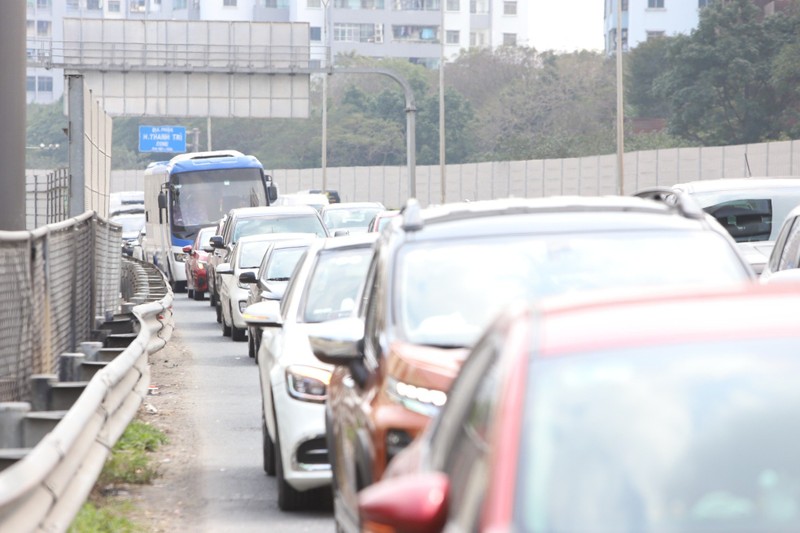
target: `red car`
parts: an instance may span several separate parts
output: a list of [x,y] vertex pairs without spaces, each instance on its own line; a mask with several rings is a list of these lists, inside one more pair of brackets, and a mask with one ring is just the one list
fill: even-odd
[[210,239],[215,233],[216,227],[202,227],[198,232],[193,243],[184,247],[182,251],[188,255],[185,263],[188,297],[197,300],[204,300],[204,294],[208,289],[208,275],[207,268],[208,256],[211,250],[210,243]]
[[418,440],[395,458],[381,481],[359,492],[359,508],[363,530],[426,533],[440,531],[691,532],[800,532],[800,456],[795,449],[800,433],[800,312],[800,285],[744,285],[723,289],[643,296],[617,295],[616,299],[552,301],[533,308],[515,308],[497,320],[476,344],[451,389],[445,408]]

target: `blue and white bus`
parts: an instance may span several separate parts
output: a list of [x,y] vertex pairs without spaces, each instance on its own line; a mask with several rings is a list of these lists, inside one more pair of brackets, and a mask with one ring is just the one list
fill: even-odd
[[151,163],[146,169],[144,178],[146,225],[146,234],[143,246],[145,259],[159,267],[167,277],[174,291],[181,292],[186,289],[185,259],[184,246],[191,245],[200,228],[217,225],[220,219],[232,208],[270,205],[277,197],[277,190],[258,159],[232,150],[207,152],[197,152],[178,155],[167,161]]

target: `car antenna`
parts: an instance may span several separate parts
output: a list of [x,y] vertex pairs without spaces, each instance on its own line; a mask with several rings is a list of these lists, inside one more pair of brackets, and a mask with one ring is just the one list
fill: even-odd
[[752,177],[752,174],[749,162],[747,151],[745,151],[744,156],[747,174],[748,178]]

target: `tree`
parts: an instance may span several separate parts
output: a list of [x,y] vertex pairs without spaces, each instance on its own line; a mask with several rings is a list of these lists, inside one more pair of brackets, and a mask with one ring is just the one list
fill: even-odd
[[654,91],[655,81],[668,65],[668,55],[670,47],[674,38],[668,37],[659,37],[661,38],[650,39],[638,45],[626,56],[625,87],[625,97],[626,109],[629,109],[633,116],[645,118],[666,118],[669,113],[669,106],[666,100]]
[[733,0],[723,3],[716,3],[702,11],[698,28],[689,35],[676,37],[670,46],[668,54],[669,67],[655,82],[657,94],[669,102],[669,127],[671,132],[687,140],[705,145],[741,144],[782,138],[791,127],[791,119],[784,111],[797,108],[797,97],[784,83],[793,75],[775,77],[772,72],[776,62],[785,65],[800,37],[800,21],[797,14],[779,14],[763,18],[760,11],[751,0]]

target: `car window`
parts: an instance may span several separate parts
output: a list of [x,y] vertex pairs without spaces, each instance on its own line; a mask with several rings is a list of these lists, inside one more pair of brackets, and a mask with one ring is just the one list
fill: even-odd
[[796,217],[786,238],[785,243],[780,251],[780,258],[776,270],[782,270],[798,268],[798,256],[800,256],[800,217]]
[[286,317],[289,303],[294,297],[294,291],[302,290],[302,286],[298,282],[297,272],[303,268],[305,261],[310,260],[308,256],[309,252],[309,248],[303,249],[303,251],[289,278],[284,294],[280,301],[280,308],[282,316]]
[[297,216],[274,217],[264,218],[252,218],[240,220],[234,229],[232,242],[236,242],[239,238],[250,235],[276,233],[311,233],[321,237],[326,237],[327,235],[323,226],[319,219],[316,215],[301,215]]
[[705,207],[704,210],[715,218],[731,235],[738,242],[763,241],[769,240],[772,229],[773,217],[772,201],[768,198],[761,198],[757,199],[740,199],[728,201]]
[[346,317],[352,315],[356,307],[356,299],[359,294],[359,290],[364,281],[371,256],[371,248],[350,249],[322,251],[312,273],[306,290],[302,321],[309,323],[319,322]]
[[379,327],[386,321],[380,314],[382,313],[381,304],[385,302],[385,295],[381,296],[381,252],[379,248],[374,254],[368,271],[366,283],[359,312],[359,316],[363,317],[365,325],[365,362],[367,366],[374,369],[378,366],[378,360],[381,356],[380,335]]
[[261,280],[265,283],[269,281],[288,281],[300,259],[308,248],[308,245],[288,248],[277,248],[273,250],[266,264]]
[[249,242],[240,247],[238,261],[238,266],[241,268],[258,268],[270,244],[270,241],[257,241],[255,242]]

